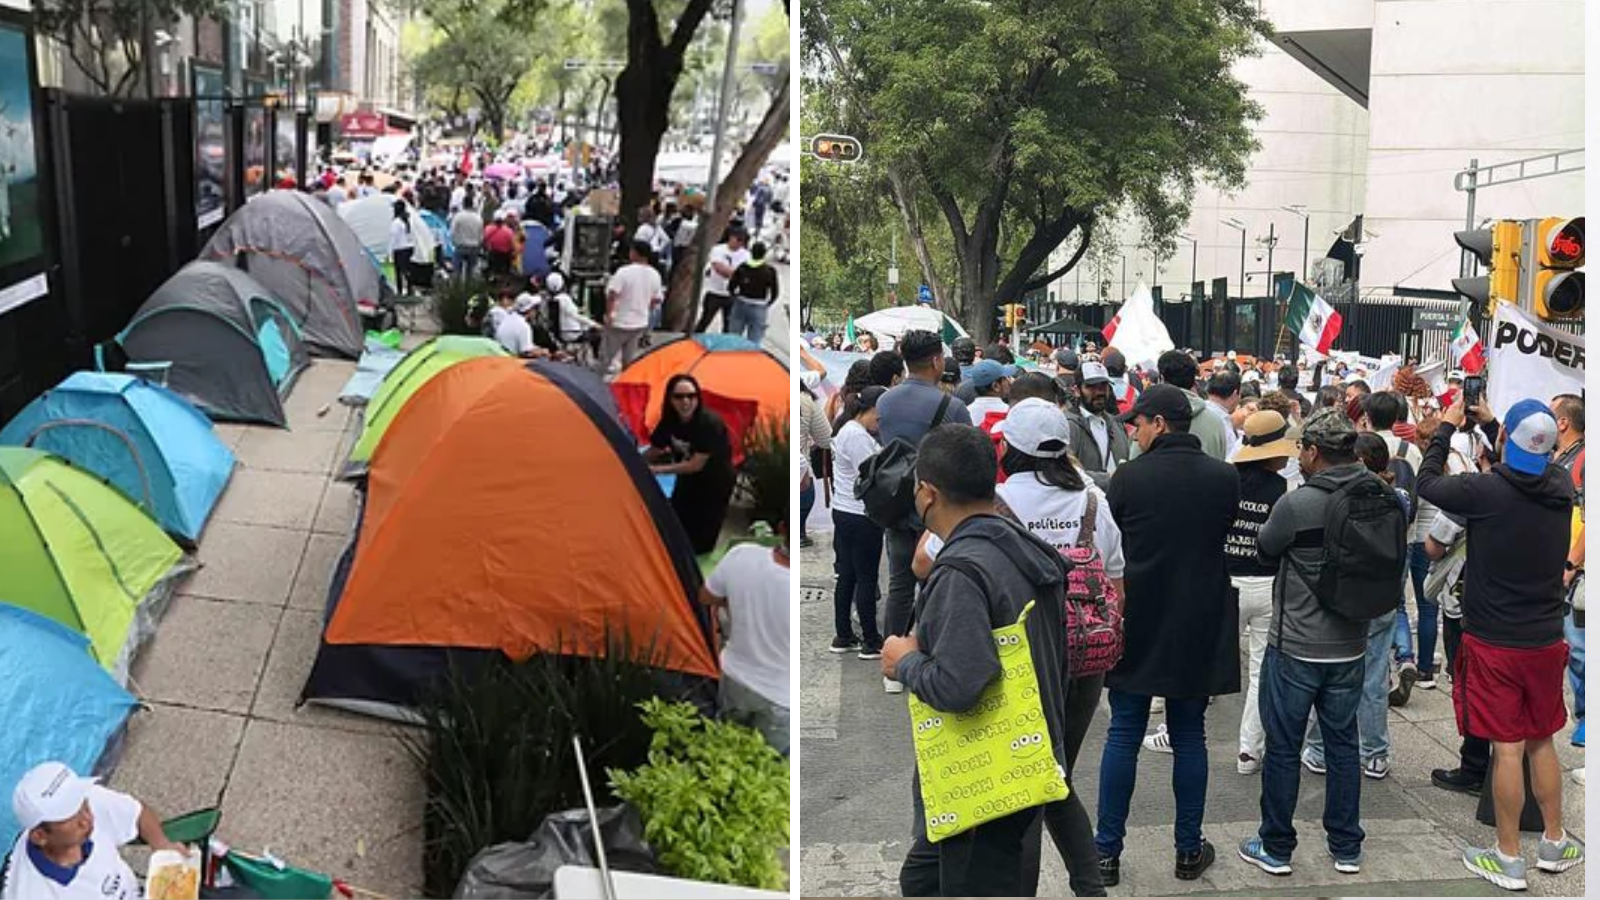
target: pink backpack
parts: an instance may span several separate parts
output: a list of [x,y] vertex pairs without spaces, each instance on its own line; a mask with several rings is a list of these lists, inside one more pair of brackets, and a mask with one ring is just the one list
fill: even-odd
[[1097,495],[1091,491],[1087,496],[1087,507],[1076,542],[1061,552],[1073,565],[1068,575],[1065,594],[1068,676],[1074,678],[1102,674],[1113,668],[1124,654],[1124,638],[1121,613],[1115,586],[1106,574],[1103,561],[1094,543]]

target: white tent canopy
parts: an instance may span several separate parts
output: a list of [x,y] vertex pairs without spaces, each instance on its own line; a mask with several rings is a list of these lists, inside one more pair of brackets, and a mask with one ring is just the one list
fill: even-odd
[[[379,193],[365,198],[349,200],[339,205],[338,213],[357,235],[363,245],[379,260],[389,260],[390,224],[394,220],[393,205],[399,198],[394,194]],[[434,260],[435,239],[431,230],[420,218],[415,208],[407,204],[416,247],[413,257],[416,262],[424,264],[430,263]]]
[[855,320],[856,330],[870,332],[882,340],[888,337],[897,345],[902,335],[908,330],[926,330],[938,335],[942,333],[945,322],[949,322],[958,336],[968,336],[966,331],[954,320],[932,307],[920,306],[892,307],[876,311]]

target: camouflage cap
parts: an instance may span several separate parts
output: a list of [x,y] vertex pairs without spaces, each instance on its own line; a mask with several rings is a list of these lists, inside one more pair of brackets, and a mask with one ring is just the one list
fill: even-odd
[[1328,407],[1316,411],[1304,421],[1300,438],[1303,443],[1323,448],[1346,450],[1352,448],[1356,440],[1357,434],[1356,428],[1344,411],[1335,407]]

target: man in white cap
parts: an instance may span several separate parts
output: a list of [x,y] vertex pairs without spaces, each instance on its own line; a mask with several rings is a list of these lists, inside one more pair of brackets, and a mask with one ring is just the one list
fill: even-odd
[[61,900],[110,898],[129,900],[143,896],[132,869],[119,854],[120,847],[140,838],[154,850],[186,851],[184,847],[166,839],[159,816],[135,798],[97,785],[97,779],[80,777],[62,762],[45,762],[28,771],[13,789],[13,813],[22,831],[11,850],[0,895],[7,900]]
[[1117,420],[1111,378],[1105,365],[1098,361],[1083,362],[1080,373],[1081,393],[1081,407],[1078,412],[1067,417],[1071,430],[1070,450],[1097,485],[1103,490],[1109,486],[1110,478],[1118,466],[1127,462],[1131,449],[1126,429]]
[[511,314],[502,316],[496,331],[495,338],[511,355],[521,357],[532,357],[536,346],[533,340],[533,333],[527,317],[537,306],[537,302],[532,295],[524,293],[516,298],[511,310]]

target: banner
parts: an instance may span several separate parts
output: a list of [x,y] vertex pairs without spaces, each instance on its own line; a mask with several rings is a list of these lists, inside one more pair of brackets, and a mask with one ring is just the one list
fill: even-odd
[[1510,303],[1500,303],[1495,315],[1489,345],[1486,395],[1493,415],[1503,420],[1512,405],[1523,399],[1534,399],[1548,403],[1552,397],[1564,393],[1580,394],[1584,391],[1585,355],[1584,337],[1551,328]]

